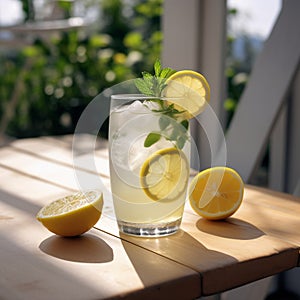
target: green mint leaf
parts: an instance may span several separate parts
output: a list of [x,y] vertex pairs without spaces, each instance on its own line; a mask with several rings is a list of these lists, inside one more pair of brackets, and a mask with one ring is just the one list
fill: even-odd
[[165,82],[166,81],[163,81],[160,87],[161,89],[161,91],[163,91],[167,85]]
[[174,127],[171,134],[169,138],[171,139],[169,140],[176,141],[180,133],[180,130],[179,132],[178,127]]
[[139,79],[135,79],[135,82],[134,80],[135,85],[139,91],[143,94],[152,96],[152,91],[151,87],[148,82],[148,80],[145,80],[141,78],[137,78]]
[[160,140],[161,136],[161,134],[160,133],[152,132],[148,134],[144,142],[144,147],[149,147],[151,146]]
[[170,68],[165,68],[161,71],[160,76],[162,78],[167,78],[171,76],[172,74],[176,73],[176,71]]
[[159,120],[159,126],[162,131],[166,129],[170,123],[170,118],[164,115],[162,115]]
[[159,59],[156,59],[155,63],[154,64],[154,69],[155,75],[157,78],[160,77],[161,70],[162,68],[161,63]]
[[[157,59],[154,64],[154,75],[146,71],[142,72],[142,79],[137,79],[135,83],[138,90],[143,94],[157,97],[161,97],[163,89],[167,86],[165,82],[167,78],[171,75],[176,72],[176,71],[170,68],[164,68],[163,70],[161,63],[159,59]],[[144,80],[144,82],[141,81]]]
[[183,122],[182,120],[180,124],[187,130],[188,130],[189,125],[189,121],[187,120],[183,120]]
[[153,75],[151,73],[144,71],[143,70],[142,75],[144,79],[149,78],[153,78]]
[[176,144],[179,149],[182,149],[184,147],[186,140],[187,139],[183,136],[179,136],[178,140],[177,138],[177,142]]

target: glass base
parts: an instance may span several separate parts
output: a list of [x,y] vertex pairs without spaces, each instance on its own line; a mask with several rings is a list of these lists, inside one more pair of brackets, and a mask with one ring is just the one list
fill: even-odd
[[167,236],[173,234],[177,232],[179,228],[181,223],[181,219],[172,222],[155,224],[136,223],[132,223],[128,222],[118,221],[119,230],[123,233],[129,235],[143,237],[160,237]]

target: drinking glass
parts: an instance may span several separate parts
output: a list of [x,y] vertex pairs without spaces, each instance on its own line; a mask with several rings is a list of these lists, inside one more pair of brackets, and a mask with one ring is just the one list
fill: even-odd
[[138,236],[154,237],[168,235],[176,232],[180,227],[186,196],[189,175],[190,155],[190,138],[187,120],[181,120],[179,113],[177,117],[166,110],[170,102],[165,98],[157,98],[132,94],[119,94],[111,96],[109,128],[109,153],[111,188],[115,212],[120,232],[127,234]]

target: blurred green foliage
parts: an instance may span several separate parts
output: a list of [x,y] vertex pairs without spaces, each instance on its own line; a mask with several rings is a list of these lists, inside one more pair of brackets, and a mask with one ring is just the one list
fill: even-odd
[[[101,18],[100,22],[88,28],[48,34],[46,38],[36,36],[33,45],[7,51],[0,51],[0,120],[2,118],[16,95],[14,113],[6,129],[6,134],[17,137],[28,137],[44,135],[55,135],[72,133],[82,110],[95,96],[106,88],[129,79],[140,77],[142,71],[151,71],[155,60],[161,53],[162,35],[160,21],[163,0],[133,0],[129,1],[115,0],[96,0],[94,9],[99,11]],[[66,18],[71,15],[72,1],[60,3]],[[22,0],[27,21],[29,15],[27,0]]]
[[[99,20],[87,28],[49,33],[41,37],[36,35],[32,44],[14,49],[1,49],[0,57],[0,134],[5,129],[6,134],[16,137],[25,137],[66,134],[74,131],[78,118],[85,107],[94,97],[105,89],[123,81],[141,76],[142,71],[152,72],[154,62],[161,54],[163,35],[161,29],[161,16],[163,12],[163,0],[89,0],[84,3],[93,3],[93,9],[98,12]],[[224,107],[227,112],[227,127],[230,122],[242,93],[247,83],[255,55],[248,36],[244,37],[245,41],[244,45],[245,59],[241,60],[234,57],[233,50],[235,39],[228,32],[227,39],[227,56],[226,65],[227,97],[224,103]],[[33,21],[35,16],[31,9],[33,0],[22,0],[25,21]],[[57,0],[65,18],[72,16],[73,2],[69,1]],[[229,9],[227,13],[229,22],[239,12],[235,9]],[[10,122],[2,122],[4,115],[11,112],[12,118],[6,118]],[[102,135],[106,135],[108,128],[104,128]],[[28,34],[33,37],[33,32]]]
[[[236,37],[233,36],[230,31],[230,21],[239,13],[237,9],[232,8],[227,11],[228,30],[227,35],[227,47],[226,64],[225,75],[227,82],[227,98],[224,103],[224,107],[227,113],[227,122],[226,127],[228,127],[233,116],[237,106],[240,98],[247,84],[252,67],[258,51],[254,46],[250,36],[246,33],[240,33],[238,37]],[[243,53],[243,57],[237,57],[234,51],[234,45],[237,39],[238,39],[243,48],[239,50]]]

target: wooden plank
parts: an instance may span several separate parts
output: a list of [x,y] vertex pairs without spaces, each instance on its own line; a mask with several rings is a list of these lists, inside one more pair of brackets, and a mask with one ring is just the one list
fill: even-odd
[[165,299],[178,296],[182,299],[189,299],[201,296],[200,276],[196,272],[175,262],[162,257],[156,254],[98,230],[93,229],[81,237],[70,239],[58,237],[52,234],[41,225],[34,217],[38,209],[51,198],[63,194],[64,190],[50,184],[42,182],[6,169],[0,168],[0,242],[0,299],[7,299],[128,299]]
[[300,10],[300,1],[286,1],[269,38],[265,43],[262,51],[256,60],[249,81],[241,99],[226,136],[226,142],[228,158],[227,165],[231,166],[237,169],[242,176],[245,182],[249,182],[251,176],[255,170],[263,155],[270,132],[279,112],[286,94],[289,88],[299,64],[300,54],[300,20],[298,13]]
[[244,202],[241,208],[236,214],[237,217],[246,218],[253,224],[261,229],[266,234],[274,236],[300,247],[300,234],[299,230],[300,226],[300,221],[299,217],[300,213],[300,198],[289,194],[277,192],[263,188],[251,186],[247,186],[245,191]]
[[[97,174],[98,174],[98,170],[102,176],[108,177],[109,173],[107,161],[108,155],[108,144],[107,140],[101,139],[98,138],[94,149],[93,149],[95,137],[91,135],[83,134],[78,136],[76,145],[73,145],[73,141],[72,136],[44,137],[37,139],[33,138],[29,139],[16,140],[10,143],[9,146],[13,150],[54,162],[63,165],[72,167],[75,165],[77,169],[85,170]],[[93,161],[96,167],[102,166],[100,170],[93,168],[87,167],[87,159]]]
[[[0,150],[0,163],[4,167],[8,167],[18,171],[51,183],[62,186],[69,189],[80,189],[80,183],[75,175],[82,178],[85,182],[89,182],[90,187],[97,187],[97,185],[101,185],[101,181],[109,181],[108,176],[108,161],[101,158],[99,165],[94,164],[95,168],[93,170],[91,164],[88,167],[90,156],[83,156],[82,161],[79,156],[78,162],[82,165],[86,163],[85,168],[76,167],[76,175],[74,172],[73,165],[69,164],[65,164],[45,159],[41,156],[28,154],[29,153],[17,151],[12,148],[7,147]],[[71,157],[71,153],[65,152],[61,149],[57,149],[54,155],[65,157]],[[100,167],[104,174],[100,175],[96,169]]]

